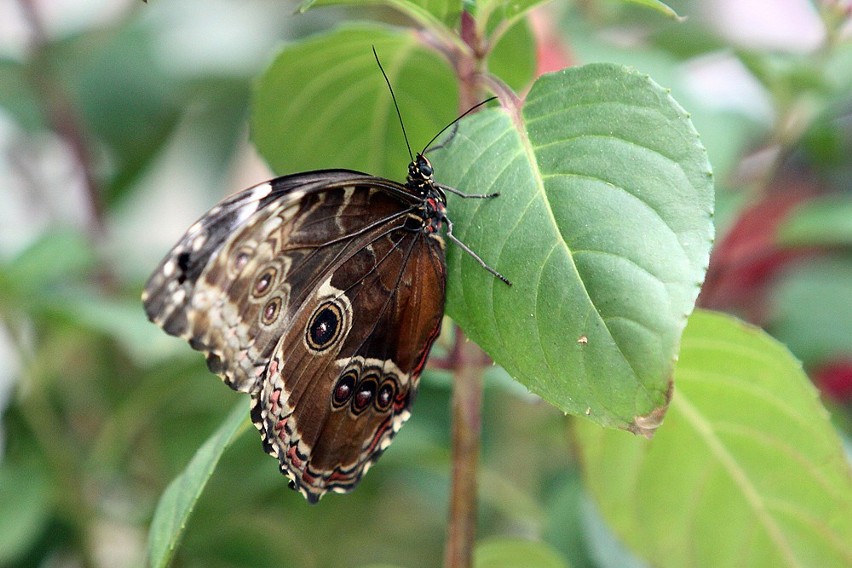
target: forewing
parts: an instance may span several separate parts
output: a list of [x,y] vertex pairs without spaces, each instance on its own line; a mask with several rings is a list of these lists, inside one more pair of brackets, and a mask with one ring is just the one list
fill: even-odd
[[[366,198],[368,192],[354,192],[355,185],[373,179],[365,174],[344,170],[327,170],[277,178],[246,190],[224,200],[195,223],[162,261],[145,286],[142,297],[147,316],[168,333],[188,340],[193,348],[206,353],[209,368],[234,389],[245,392],[256,390],[271,353],[284,331],[288,318],[275,316],[275,325],[265,325],[264,310],[280,309],[285,315],[292,312],[324,267],[346,244],[337,216],[348,196]],[[398,213],[405,207],[400,203],[387,202],[385,208],[366,209],[362,213],[367,224]],[[294,232],[311,233],[311,238],[295,244],[299,252],[294,252],[289,236]],[[322,244],[342,237],[343,241],[326,246]]]

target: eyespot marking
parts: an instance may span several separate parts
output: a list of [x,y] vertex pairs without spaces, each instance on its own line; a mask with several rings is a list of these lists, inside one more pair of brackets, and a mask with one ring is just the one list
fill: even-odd
[[398,389],[396,381],[394,377],[387,377],[381,384],[378,389],[375,400],[376,409],[381,412],[387,411],[392,405]]
[[256,278],[252,287],[252,295],[257,298],[263,297],[267,293],[270,291],[277,275],[277,269],[273,266],[268,267]]
[[359,382],[352,397],[351,406],[353,413],[357,415],[362,413],[371,406],[376,396],[378,388],[378,384],[374,376],[368,375]]
[[261,313],[261,322],[265,325],[270,325],[275,322],[279,315],[281,310],[282,300],[280,296],[275,296],[265,304]]
[[344,311],[333,298],[320,304],[314,312],[307,325],[305,335],[306,342],[310,349],[317,352],[324,351],[333,345],[341,338],[345,326]]
[[332,391],[332,404],[334,408],[341,408],[345,406],[352,397],[356,384],[357,374],[354,370],[350,369],[339,378]]

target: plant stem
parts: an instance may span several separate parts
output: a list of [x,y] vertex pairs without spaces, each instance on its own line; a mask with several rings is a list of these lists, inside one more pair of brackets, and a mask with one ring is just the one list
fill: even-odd
[[[452,468],[448,526],[444,562],[445,568],[469,568],[472,564],[477,522],[477,471],[480,445],[482,393],[484,369],[489,360],[483,351],[475,344],[466,339],[460,329],[456,326],[455,343],[451,359],[451,367],[454,371],[452,398]],[[484,58],[483,43],[472,15],[466,11],[462,13],[459,35],[469,49],[456,50],[451,58],[459,81],[459,112],[463,113],[479,102]]]
[[38,2],[34,0],[18,0],[30,30],[30,58],[36,61],[41,60],[42,64],[33,66],[35,70],[30,79],[35,91],[42,94],[40,101],[45,116],[52,129],[65,143],[79,168],[90,211],[88,230],[94,238],[103,236],[105,213],[83,123],[66,92],[54,77],[44,53],[49,41],[39,10]]
[[472,565],[473,550],[476,533],[477,493],[477,473],[481,428],[482,389],[485,355],[477,345],[467,340],[457,328],[453,359],[455,371],[452,395],[452,468],[448,531],[444,562],[445,568],[466,568]]

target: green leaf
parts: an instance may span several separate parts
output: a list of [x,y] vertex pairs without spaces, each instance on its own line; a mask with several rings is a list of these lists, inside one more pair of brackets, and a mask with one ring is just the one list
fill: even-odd
[[792,214],[778,229],[778,240],[780,244],[790,246],[852,246],[852,198],[845,196],[826,196],[809,202],[796,209]]
[[630,547],[656,566],[742,566],[759,567],[798,566],[843,567],[852,564],[852,478],[841,444],[814,389],[788,350],[763,332],[722,314],[695,312],[686,330],[676,372],[677,387],[663,428],[650,441],[602,429],[586,421],[576,421],[576,432],[581,448],[585,480],[604,516]]
[[76,290],[69,294],[62,294],[43,298],[51,315],[63,315],[69,318],[76,324],[104,334],[119,342],[126,351],[141,366],[175,353],[186,354],[186,344],[166,335],[159,328],[148,321],[137,297],[117,299],[105,297],[88,290]]
[[568,568],[569,564],[556,552],[544,543],[514,538],[494,538],[478,544],[474,553],[474,568]]
[[847,257],[829,257],[812,260],[784,274],[773,291],[769,324],[769,329],[799,357],[809,364],[817,363],[825,359],[841,356],[849,356],[852,346],[852,270]]
[[20,62],[4,57],[0,57],[0,108],[19,124],[21,128],[31,131],[44,127],[44,118],[38,103],[39,97],[35,92],[30,83],[29,70]]
[[637,556],[625,546],[602,516],[594,502],[588,494],[584,492],[584,498],[581,502],[579,508],[582,514],[582,525],[580,529],[583,535],[583,539],[589,556],[593,561],[592,565],[598,568],[648,568],[648,564]]
[[491,36],[492,32],[512,26],[522,18],[526,13],[548,0],[477,0],[476,5],[476,19],[479,25],[486,28],[479,33]]
[[355,169],[391,179],[404,179],[410,161],[392,99],[371,50],[374,45],[394,89],[413,151],[417,151],[456,116],[457,92],[450,66],[435,53],[425,49],[413,33],[392,31],[380,26],[348,26],[284,48],[261,79],[255,95],[251,118],[253,137],[258,149],[275,172],[281,173],[333,167]]
[[685,19],[677,14],[675,10],[660,0],[622,0],[623,2],[635,4],[643,6],[659,12],[667,17],[681,21]]
[[166,70],[158,58],[156,46],[159,37],[143,27],[127,26],[96,35],[83,36],[68,41],[55,51],[53,65],[68,78],[70,88],[87,130],[94,135],[108,157],[109,173],[102,197],[109,207],[127,196],[135,180],[149,167],[178,127],[181,117],[189,103],[188,97],[180,98],[180,78]]
[[520,20],[503,34],[490,53],[487,60],[488,72],[498,77],[513,89],[520,92],[524,90],[534,78],[536,69],[536,56],[535,39],[529,24],[528,20]]
[[26,551],[33,546],[48,524],[50,517],[50,488],[41,464],[27,463],[11,463],[7,457],[6,462],[0,465],[0,565],[7,566],[18,565]]
[[46,233],[11,260],[0,272],[0,289],[9,294],[19,295],[31,301],[40,296],[34,292],[43,293],[46,288],[65,284],[77,277],[81,277],[94,265],[95,259],[92,248],[84,236],[75,231],[57,229]]
[[148,547],[149,566],[160,567],[169,565],[186,528],[187,523],[193,509],[224,451],[247,427],[245,401],[241,400],[213,435],[201,446],[184,471],[174,479],[160,498],[149,530]]
[[450,198],[449,215],[456,220],[455,235],[515,283],[511,288],[491,276],[459,248],[448,242],[448,314],[514,378],[565,412],[587,415],[599,423],[647,432],[654,428],[667,402],[672,369],[682,331],[704,277],[712,238],[713,182],[706,154],[684,110],[660,87],[634,70],[600,63],[543,76],[534,85],[521,109],[495,109],[482,112],[463,122],[447,150],[433,155],[437,180],[468,193],[501,192],[499,199],[483,200]]
[[445,29],[445,25],[453,28],[458,21],[462,10],[462,2],[455,0],[303,0],[297,11],[303,13],[315,7],[340,5],[357,6],[385,6],[396,10],[409,17],[422,26],[434,32]]

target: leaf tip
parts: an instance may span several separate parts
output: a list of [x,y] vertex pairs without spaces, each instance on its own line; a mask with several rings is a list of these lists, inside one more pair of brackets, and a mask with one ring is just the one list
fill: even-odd
[[665,396],[665,400],[663,404],[655,408],[650,412],[646,414],[634,417],[633,421],[626,429],[634,434],[643,436],[648,439],[653,438],[654,434],[663,421],[669,406],[673,392],[673,383],[670,379]]

